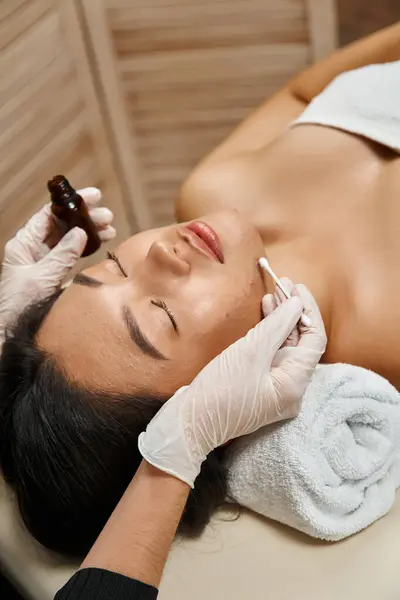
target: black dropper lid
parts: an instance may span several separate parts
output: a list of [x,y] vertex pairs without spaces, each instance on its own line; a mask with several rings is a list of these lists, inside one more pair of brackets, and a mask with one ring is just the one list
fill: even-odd
[[49,191],[51,195],[51,201],[58,205],[64,205],[69,199],[76,191],[70,184],[68,180],[62,175],[57,175],[47,182],[47,186]]

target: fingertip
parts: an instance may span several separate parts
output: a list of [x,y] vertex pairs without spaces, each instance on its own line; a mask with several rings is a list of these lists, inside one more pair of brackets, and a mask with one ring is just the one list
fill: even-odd
[[312,321],[310,317],[304,313],[301,316],[300,321],[301,325],[309,329],[312,325]]
[[303,312],[304,307],[301,299],[297,296],[293,296],[288,299],[286,299],[283,303],[278,306],[278,308],[282,307],[286,312],[287,317],[290,321],[293,317],[297,321],[299,320]]
[[76,263],[82,255],[86,246],[87,240],[87,235],[83,229],[76,227],[66,233],[63,237],[49,253],[44,259],[48,265],[49,271],[53,273],[54,278],[60,277],[60,283],[70,269],[74,267]]
[[296,284],[294,288],[294,290],[296,293],[296,295],[300,297],[300,298],[306,296],[308,297],[312,295],[311,292],[307,286],[303,284]]
[[275,297],[273,295],[271,303],[269,298],[270,294],[268,294],[263,298],[262,303],[263,311],[267,310],[268,314],[264,314],[265,318],[266,317],[271,315],[274,318],[279,319],[282,317],[291,320],[293,316],[299,318],[303,310],[303,304],[300,298],[295,296],[288,298],[281,302],[277,302]]
[[310,290],[303,284],[297,284],[296,286],[297,294],[303,303],[304,309],[308,316],[312,314],[319,314],[319,309],[318,304],[316,300]]
[[104,218],[102,219],[106,222],[110,222],[113,220],[114,216],[113,212],[107,207],[103,206],[104,207],[99,207],[93,210],[97,211],[98,216]]
[[60,244],[65,245],[80,246],[86,244],[88,237],[85,231],[79,227],[75,227],[68,232],[67,232],[59,243]]
[[262,298],[262,306],[263,316],[266,317],[273,312],[273,311],[275,307],[274,298],[272,294],[268,293]]
[[294,297],[288,299],[277,307],[268,317],[263,320],[263,334],[268,341],[270,348],[271,355],[273,356],[284,343],[290,335],[298,322],[302,311],[302,304],[299,298]]
[[268,293],[264,295],[262,299],[262,302],[271,302],[269,301],[273,300],[273,295],[270,293]]
[[101,192],[98,188],[94,187],[88,187],[77,190],[77,192],[84,200],[87,204],[96,204],[100,201],[102,197],[102,193]]
[[280,280],[282,285],[289,294],[290,295],[294,288],[295,287],[293,281],[287,277],[282,277]]
[[276,322],[287,323],[292,323],[292,328],[295,326],[301,315],[303,310],[303,305],[300,299],[296,297],[292,297],[274,307],[272,311],[267,315],[269,320]]
[[290,298],[286,300],[283,304],[284,305],[290,306],[293,310],[298,310],[302,311],[303,309],[303,304],[299,296],[291,296]]
[[94,206],[89,208],[89,214],[92,220],[98,228],[104,228],[111,224],[114,218],[114,214],[109,208],[105,207],[98,207]]
[[294,297],[300,297],[299,294],[298,289],[297,291],[297,286],[296,284],[293,288],[291,296]]
[[103,230],[98,231],[98,234],[102,242],[107,242],[113,240],[116,236],[116,230],[113,226],[108,226]]

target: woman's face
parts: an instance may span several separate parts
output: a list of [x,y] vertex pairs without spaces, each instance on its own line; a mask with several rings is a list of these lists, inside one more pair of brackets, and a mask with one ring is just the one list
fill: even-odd
[[196,233],[192,222],[143,232],[128,239],[115,249],[116,260],[106,259],[82,272],[57,300],[41,328],[38,341],[41,348],[51,354],[70,379],[94,389],[132,393],[154,393],[170,396],[181,386],[191,382],[195,376],[209,361],[260,321],[261,313],[261,299],[266,290],[256,260],[265,253],[262,241],[256,229],[235,211],[220,211],[205,216],[202,221],[214,231],[219,239],[223,256],[213,253],[209,246],[211,231],[201,225]]

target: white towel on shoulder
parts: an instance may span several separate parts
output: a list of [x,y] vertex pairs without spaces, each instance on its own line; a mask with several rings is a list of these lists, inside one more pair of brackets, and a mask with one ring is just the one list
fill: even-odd
[[400,152],[400,61],[370,65],[354,70],[345,72],[336,77],[321,93],[313,99],[298,119],[292,122],[290,127],[306,124],[316,124],[336,128],[356,134],[375,141]]
[[248,508],[272,519],[279,521],[315,537],[331,540],[340,540],[363,529],[387,513],[393,505],[396,490],[400,484],[400,394],[387,380],[368,370],[344,364],[320,365],[306,392],[299,416],[292,420],[266,427],[256,433],[237,440],[227,451],[228,492],[231,499]]

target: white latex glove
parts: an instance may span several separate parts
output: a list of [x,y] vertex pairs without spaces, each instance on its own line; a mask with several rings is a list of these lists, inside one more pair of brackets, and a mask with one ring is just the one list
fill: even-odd
[[[59,288],[64,278],[75,265],[84,250],[87,240],[87,234],[81,229],[75,228],[70,231],[51,250],[45,241],[52,227],[51,205],[47,204],[27,222],[5,246],[3,263],[0,278],[0,350],[4,339],[4,331],[30,303],[46,298]],[[96,206],[101,202],[101,192],[96,188],[90,187],[78,191],[88,206],[89,213],[96,226],[100,237],[102,241],[107,241],[115,237],[115,230],[111,225],[113,218],[112,212],[108,208]]]
[[[212,450],[234,438],[250,433],[261,427],[276,421],[296,416],[300,408],[302,397],[326,346],[326,335],[319,309],[309,291],[302,287],[297,290],[298,297],[294,297],[279,306],[243,338],[234,343],[205,367],[189,386],[182,388],[166,403],[149,424],[146,431],[139,436],[139,449],[143,457],[152,465],[186,482],[192,487],[204,460]],[[312,324],[309,329],[299,325],[299,337],[295,346],[289,348],[281,347],[298,323],[303,307]]]
[[[290,296],[294,296],[307,298],[306,302],[310,304],[310,308],[315,316],[315,324],[319,329],[324,330],[324,325],[317,303],[311,294],[304,285],[300,284],[295,285],[289,278],[283,277],[281,280],[283,286]],[[263,313],[265,318],[275,310],[275,309],[286,301],[286,297],[282,292],[279,287],[275,286],[274,294],[268,294],[264,296],[262,303]],[[283,346],[286,347],[296,347],[300,337],[300,323],[298,323],[289,336]],[[280,354],[278,354],[276,360],[279,358]]]

